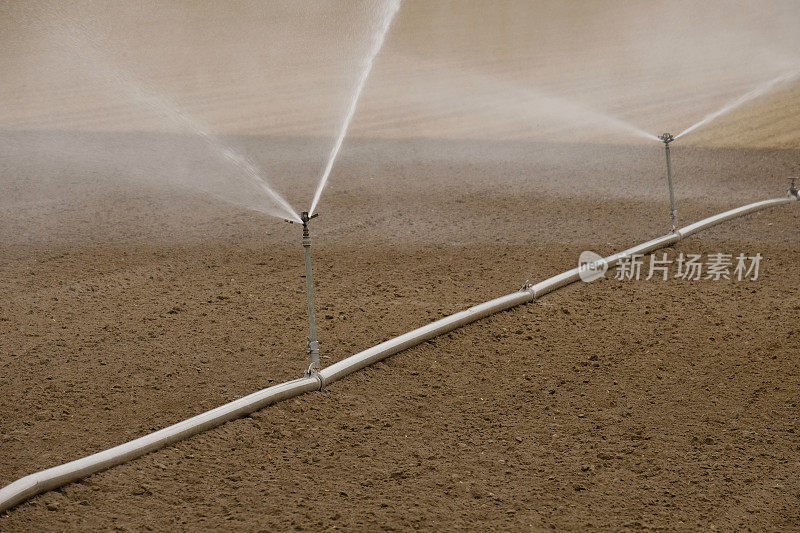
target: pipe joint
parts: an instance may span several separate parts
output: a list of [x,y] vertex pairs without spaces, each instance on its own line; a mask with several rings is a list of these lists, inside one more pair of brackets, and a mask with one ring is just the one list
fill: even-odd
[[312,379],[316,380],[317,384],[316,385],[315,390],[322,391],[324,384],[323,379],[321,375],[318,370],[312,370],[309,366],[309,368],[306,372],[304,377],[312,378]]
[[530,283],[530,280],[526,280],[525,282],[520,289],[520,291],[525,292],[529,292],[532,296],[536,296],[533,289],[534,285]]
[[308,341],[307,346],[307,354],[312,355],[316,355],[318,359],[319,351],[319,341]]
[[800,190],[796,184],[797,177],[788,178],[790,183],[789,187],[787,191],[788,196],[796,200],[800,199]]
[[311,371],[315,372],[319,371],[320,367],[320,356],[319,341],[315,340],[308,340],[306,349],[309,359],[309,367],[306,373],[308,374]]

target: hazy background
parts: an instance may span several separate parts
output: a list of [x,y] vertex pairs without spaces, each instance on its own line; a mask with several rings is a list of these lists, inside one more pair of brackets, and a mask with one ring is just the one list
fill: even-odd
[[[89,227],[113,211],[137,212],[138,206],[164,204],[140,216],[189,221],[198,209],[174,198],[196,195],[195,200],[215,205],[221,201],[280,217],[282,212],[253,175],[263,178],[298,211],[306,210],[343,116],[382,6],[381,1],[155,2],[17,2],[0,0],[0,184],[0,216],[6,229],[3,239],[16,239],[21,232],[51,232],[55,216],[83,219]],[[420,164],[417,180],[426,180],[424,164],[467,164],[464,181],[481,179],[565,195],[595,187],[599,178],[625,185],[610,193],[632,198],[662,195],[639,179],[662,178],[663,152],[646,134],[678,133],[731,101],[786,73],[800,74],[800,5],[793,1],[743,2],[558,1],[436,2],[404,0],[366,86],[330,184],[348,183],[375,194],[393,185],[403,164]],[[694,180],[678,151],[687,146],[739,148],[800,149],[799,85],[795,77],[680,139],[675,145],[677,173],[684,172],[683,186]],[[538,149],[547,163],[506,177],[497,158],[512,162],[532,152],[532,142],[653,147],[652,151],[631,153],[624,172],[615,174],[613,160],[585,149]],[[713,179],[706,189],[678,190],[678,195],[713,193]],[[423,153],[404,141],[430,139]],[[558,176],[566,171],[576,176],[569,182]],[[396,141],[376,148],[372,140]],[[631,157],[642,165],[631,169]]]
[[[440,137],[597,139],[594,135],[569,130],[599,123],[577,113],[580,108],[621,118],[651,133],[685,129],[707,113],[779,74],[800,68],[800,6],[791,1],[744,2],[730,1],[653,3],[645,1],[518,1],[480,2],[404,0],[365,92],[352,132],[356,136]],[[95,131],[174,130],[157,112],[139,107],[110,78],[109,69],[119,69],[147,88],[174,100],[182,109],[219,132],[264,135],[330,136],[337,126],[375,21],[376,1],[330,2],[0,2],[0,65],[5,73],[0,84],[0,125],[5,129],[53,129]],[[695,134],[692,141],[725,144],[746,142],[719,127]],[[768,135],[752,125],[746,143],[790,145],[797,138]],[[770,97],[778,108],[781,94]],[[752,119],[744,108],[739,118]]]

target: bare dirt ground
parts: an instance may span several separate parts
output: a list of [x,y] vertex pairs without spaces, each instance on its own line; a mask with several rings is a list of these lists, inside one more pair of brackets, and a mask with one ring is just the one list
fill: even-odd
[[[405,352],[319,392],[264,409],[246,418],[31,500],[0,516],[0,530],[393,529],[730,529],[785,530],[800,528],[797,417],[800,323],[798,206],[791,204],[732,222],[679,244],[668,253],[761,253],[764,257],[759,281],[605,281],[575,285]],[[71,193],[19,221],[4,210],[2,261],[0,483],[112,446],[302,372],[305,328],[301,254],[298,227],[174,190],[99,195],[66,186]],[[333,180],[316,227],[315,265],[325,364],[417,326],[572,267],[584,248],[608,253],[663,233],[667,223],[661,149],[525,143],[419,142],[354,141],[340,163],[343,178]],[[736,205],[780,194],[798,152],[687,148],[676,153],[681,220],[688,222]],[[155,153],[162,140],[141,137],[136,151]],[[28,171],[47,174],[47,162],[38,162]],[[608,176],[607,186],[596,184],[596,175]]]

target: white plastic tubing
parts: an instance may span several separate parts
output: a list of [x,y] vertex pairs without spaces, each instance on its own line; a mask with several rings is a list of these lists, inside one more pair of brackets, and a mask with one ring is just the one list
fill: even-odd
[[[367,349],[323,369],[316,375],[297,379],[267,388],[137,439],[74,461],[28,475],[0,489],[0,512],[4,512],[28,498],[138,457],[236,418],[244,416],[268,405],[312,391],[318,390],[354,372],[408,348],[482,318],[535,299],[578,280],[580,271],[576,267],[534,285],[456,313]],[[684,238],[717,224],[758,210],[796,200],[793,196],[767,200],[739,207],[705,219],[680,229],[674,232],[604,258],[611,268],[622,259],[637,254],[645,254],[673,244]]]

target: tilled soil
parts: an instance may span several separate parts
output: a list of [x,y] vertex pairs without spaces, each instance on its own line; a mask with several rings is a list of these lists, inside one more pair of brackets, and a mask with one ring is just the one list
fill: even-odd
[[[791,203],[716,227],[659,253],[763,255],[758,281],[615,280],[613,270],[603,281],[577,284],[408,350],[318,392],[307,394],[23,503],[0,517],[1,531],[54,530],[517,529],[791,530],[800,528],[800,483],[797,478],[800,314],[798,206]],[[121,443],[298,374],[304,369],[305,306],[299,228],[178,191],[82,195],[77,170],[77,186],[49,205],[27,203],[24,218],[4,207],[0,317],[0,483]],[[567,145],[510,144],[493,159],[470,143],[366,141],[352,144],[322,203],[322,216],[315,223],[315,273],[324,365],[415,327],[570,268],[585,248],[607,254],[664,233],[667,222],[660,149]],[[798,153],[690,148],[684,151],[678,215],[687,223],[745,202],[782,195],[784,177]]]

